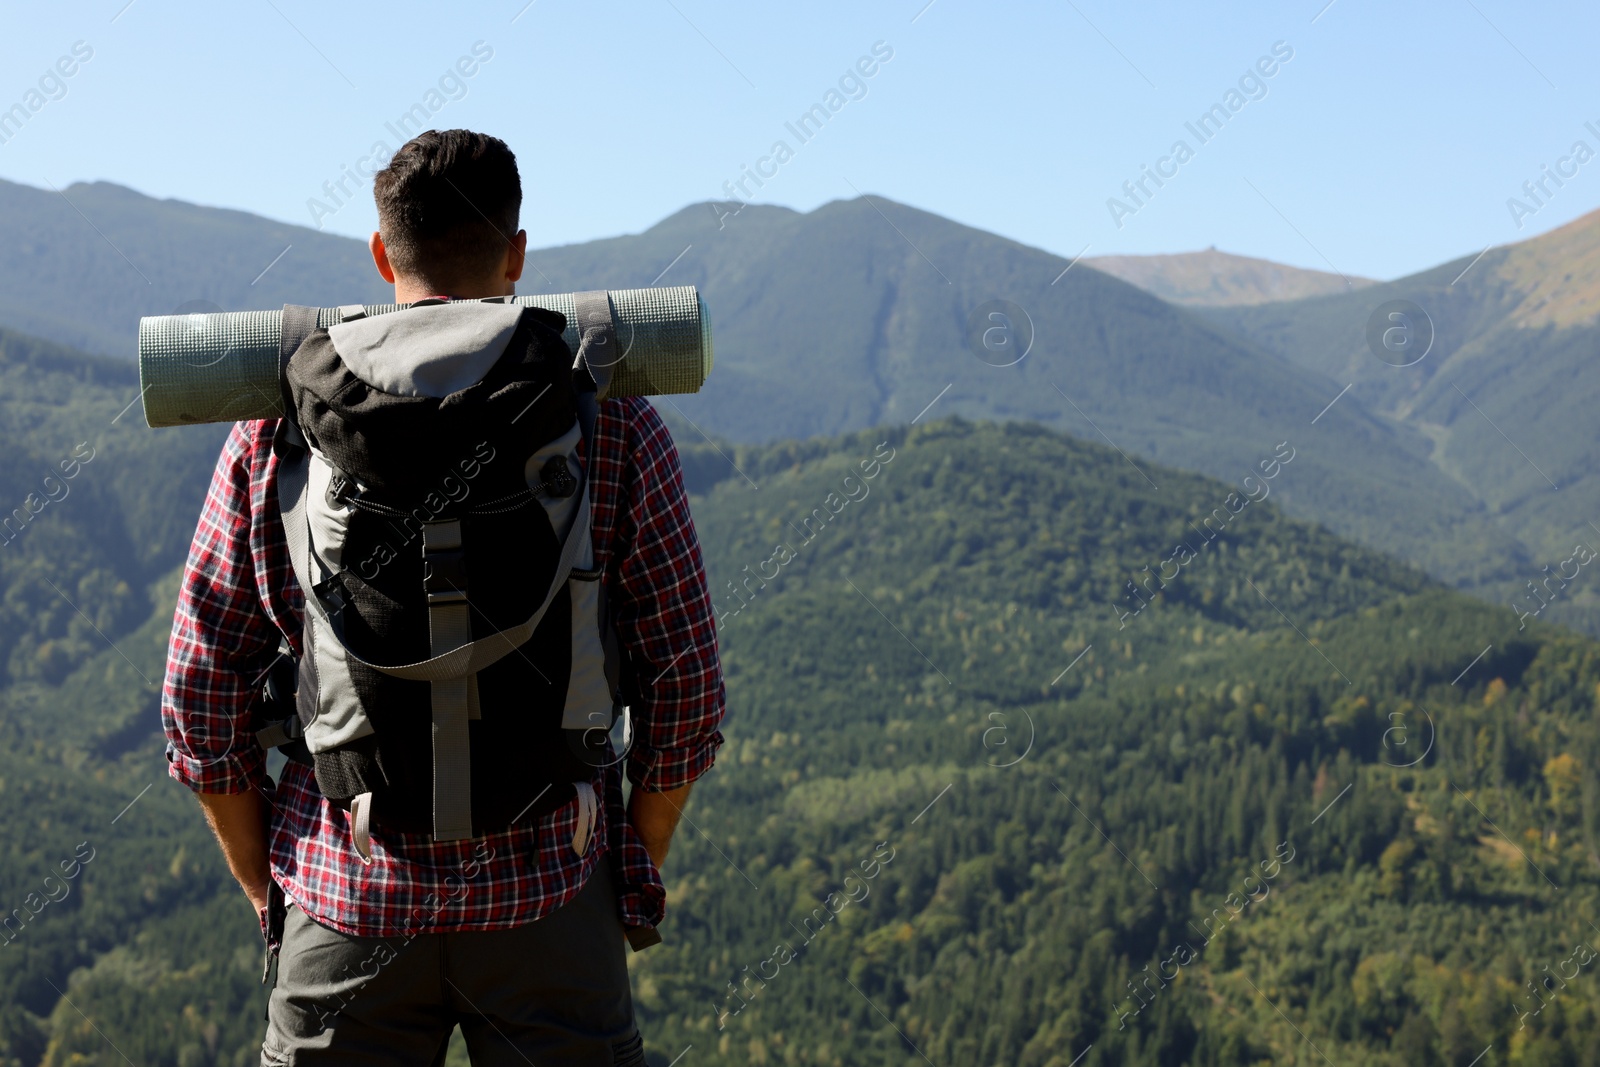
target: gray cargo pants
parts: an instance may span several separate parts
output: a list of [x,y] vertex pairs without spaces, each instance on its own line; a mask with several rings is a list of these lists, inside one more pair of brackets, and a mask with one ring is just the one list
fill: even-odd
[[508,930],[423,933],[410,940],[351,937],[315,923],[298,908],[289,909],[261,1059],[263,1067],[306,1064],[442,1065],[452,1030],[459,1024],[475,1066],[644,1067],[643,1045],[634,1022],[623,931],[609,862],[601,861],[581,891],[563,907],[536,922]]

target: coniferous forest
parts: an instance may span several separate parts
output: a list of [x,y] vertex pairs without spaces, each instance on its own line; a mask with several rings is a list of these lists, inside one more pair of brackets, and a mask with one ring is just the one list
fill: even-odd
[[[1488,1048],[1500,1063],[1577,1065],[1600,1058],[1600,862],[1595,703],[1600,697],[1600,644],[1448,590],[1407,566],[1280,513],[1274,499],[1318,440],[1263,441],[1257,474],[1234,485],[1174,470],[1036,427],[946,420],[764,447],[684,443],[684,463],[710,568],[728,679],[727,745],[692,801],[665,872],[671,896],[663,944],[631,958],[651,1063],[778,1064],[1470,1064]],[[127,368],[87,361],[51,416],[62,438],[36,445],[45,458],[92,437],[97,450],[72,495],[6,548],[8,608],[19,632],[0,703],[0,902],[0,1056],[6,1064],[254,1064],[264,1003],[259,935],[189,796],[163,776],[155,700],[175,583],[170,558],[140,554],[138,531],[165,517],[121,505],[167,493],[175,524],[194,512],[216,435],[141,436],[109,422],[136,387]],[[124,440],[160,441],[167,463],[130,462],[102,482]],[[11,339],[4,374],[53,380],[22,341]],[[121,614],[90,615],[98,585],[118,584]],[[8,436],[39,413],[7,405]],[[58,585],[30,601],[32,574]]]

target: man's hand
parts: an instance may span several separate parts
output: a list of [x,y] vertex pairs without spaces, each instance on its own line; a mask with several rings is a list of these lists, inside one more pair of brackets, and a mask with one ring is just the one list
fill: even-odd
[[198,794],[199,800],[231,871],[258,913],[267,906],[271,882],[268,852],[268,805],[258,790],[251,789],[239,794]]
[[692,789],[692,783],[678,789],[662,792],[650,792],[636,786],[633,790],[629,802],[629,820],[636,830],[658,870],[663,866],[668,853],[671,839]]

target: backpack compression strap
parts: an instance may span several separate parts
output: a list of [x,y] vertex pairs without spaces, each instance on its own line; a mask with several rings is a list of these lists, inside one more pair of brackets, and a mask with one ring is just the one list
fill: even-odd
[[606,397],[614,369],[626,355],[618,341],[615,320],[609,294],[606,290],[579,292],[573,295],[574,311],[580,342],[574,365],[574,372],[586,370],[595,385],[595,394],[598,400]]
[[[539,608],[524,622],[488,636],[464,643],[443,654],[436,654],[425,660],[401,665],[383,665],[371,663],[346,648],[345,655],[351,661],[392,677],[408,680],[431,681],[454,678],[485,669],[522,645],[530,638],[558,593],[568,580],[582,548],[582,537],[569,536],[564,544],[551,586]],[[291,553],[299,552],[301,561],[309,562],[309,543],[304,510],[299,508],[297,527],[289,536]],[[579,513],[573,528],[587,535],[590,509],[586,497],[579,502]],[[316,596],[307,597],[308,604],[324,618],[328,617],[327,610]],[[295,494],[304,493],[305,471],[301,469]],[[284,484],[283,474],[290,473],[286,464],[280,472],[280,485]],[[290,525],[287,508],[285,514],[286,533]]]
[[[289,360],[303,343],[317,328],[319,308],[297,305],[285,305],[282,310],[279,351],[279,380],[284,381],[283,371]],[[285,410],[292,413],[294,407],[290,405]]]
[[[621,359],[609,292],[603,290],[574,293],[574,309],[580,340],[573,367],[576,390],[576,407],[585,449],[586,463],[593,463],[595,430],[598,414],[598,402],[605,397],[614,368]],[[585,371],[596,387],[592,391],[584,387]]]

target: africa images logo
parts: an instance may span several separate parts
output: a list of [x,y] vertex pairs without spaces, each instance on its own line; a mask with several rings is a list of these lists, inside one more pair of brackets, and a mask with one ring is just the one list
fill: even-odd
[[19,101],[0,112],[0,145],[6,144],[18,134],[24,125],[50,102],[62,100],[69,93],[67,80],[77,74],[82,65],[94,57],[94,50],[87,42],[80,40],[71,45],[70,55],[62,55],[38,77],[35,87],[26,90]]

